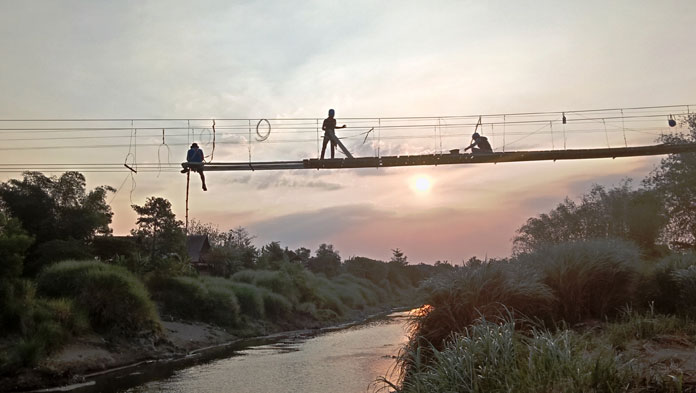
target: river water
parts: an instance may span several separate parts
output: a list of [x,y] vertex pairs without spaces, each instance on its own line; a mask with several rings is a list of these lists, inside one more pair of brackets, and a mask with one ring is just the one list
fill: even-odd
[[[235,352],[232,356],[177,370],[170,370],[164,378],[117,390],[128,392],[232,392],[238,393],[299,392],[307,393],[316,392],[374,392],[374,382],[378,377],[387,375],[392,371],[398,351],[406,341],[406,323],[407,313],[401,312],[370,322],[344,329],[328,332],[312,337],[299,337],[245,348]],[[137,370],[132,379],[137,380]]]

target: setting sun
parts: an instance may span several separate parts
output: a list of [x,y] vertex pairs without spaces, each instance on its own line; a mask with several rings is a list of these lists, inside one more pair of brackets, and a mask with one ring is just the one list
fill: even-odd
[[422,177],[418,177],[415,181],[415,188],[417,191],[424,192],[429,191],[431,187],[431,182],[429,178],[421,176]]

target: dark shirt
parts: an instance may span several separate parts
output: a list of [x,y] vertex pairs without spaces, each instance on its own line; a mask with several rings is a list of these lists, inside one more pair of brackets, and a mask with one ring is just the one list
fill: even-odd
[[198,163],[203,162],[204,155],[202,149],[196,149],[192,148],[188,150],[187,155],[187,162],[194,162]]
[[475,145],[480,149],[484,151],[488,151],[492,152],[492,148],[486,137],[481,136],[475,140],[474,145]]
[[323,122],[322,129],[326,131],[328,133],[333,133],[336,127],[336,119],[334,118],[325,118]]

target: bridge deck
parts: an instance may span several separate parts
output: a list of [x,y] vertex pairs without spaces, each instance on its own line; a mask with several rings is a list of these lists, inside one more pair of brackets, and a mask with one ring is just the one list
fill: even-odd
[[[534,151],[495,152],[488,154],[437,154],[375,157],[361,157],[350,159],[305,159],[301,161],[234,162],[222,162],[206,163],[202,165],[205,171],[278,170],[301,169],[321,169],[366,168],[435,165],[460,164],[493,163],[557,160],[591,159],[602,158],[632,157],[696,152],[696,142],[686,144],[667,144],[631,147]],[[202,164],[182,163],[183,168],[197,168]]]

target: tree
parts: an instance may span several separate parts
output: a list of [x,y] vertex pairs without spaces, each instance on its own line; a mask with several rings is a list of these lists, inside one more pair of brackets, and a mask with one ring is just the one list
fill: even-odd
[[[696,249],[696,196],[696,153],[682,153],[680,154],[672,154],[662,160],[660,164],[652,173],[650,177],[646,179],[645,184],[655,190],[662,198],[668,219],[666,230],[666,237],[672,246],[679,248],[685,248]],[[685,120],[689,130],[687,134],[667,135],[660,138],[661,142],[668,144],[691,143],[696,142],[696,115],[691,115]]]
[[100,186],[87,193],[85,177],[80,172],[67,172],[59,177],[48,177],[38,172],[24,172],[22,180],[12,179],[0,185],[0,199],[5,210],[9,215],[20,220],[24,229],[35,238],[37,245],[50,240],[66,240],[73,239],[84,241],[91,239],[95,234],[110,234],[110,225],[113,213],[106,202],[107,193],[115,191],[111,186]]
[[596,185],[586,194],[581,197],[580,204],[567,198],[552,211],[527,220],[525,224],[519,228],[513,242],[514,253],[525,253],[534,251],[547,246],[563,242],[579,240],[618,238],[632,241],[639,245],[647,252],[656,252],[656,244],[665,221],[660,199],[654,191],[645,189],[633,190],[630,185],[630,180],[626,180],[623,184],[608,190],[602,186]]
[[395,263],[393,264],[404,266],[408,265],[407,257],[404,254],[399,248],[395,248],[397,249],[391,249],[393,254],[390,260],[390,263]]
[[19,277],[22,273],[25,254],[33,242],[33,238],[26,233],[22,228],[20,223],[17,219],[8,218],[4,213],[0,212],[0,282],[4,279],[10,279]]
[[136,222],[137,228],[132,230],[131,234],[138,239],[140,243],[146,248],[152,260],[163,258],[172,254],[176,254],[182,257],[186,255],[185,242],[185,236],[183,230],[183,223],[177,219],[171,209],[171,203],[166,199],[159,197],[148,197],[144,206],[132,205],[132,207],[139,216]]
[[341,269],[341,259],[338,251],[334,251],[333,245],[321,244],[319,248],[317,249],[315,257],[309,259],[307,266],[309,270],[315,273],[322,273],[329,277],[333,277],[339,274]]

